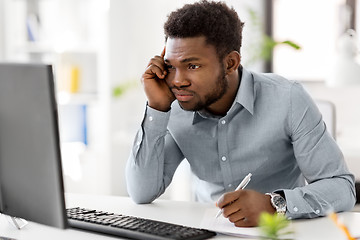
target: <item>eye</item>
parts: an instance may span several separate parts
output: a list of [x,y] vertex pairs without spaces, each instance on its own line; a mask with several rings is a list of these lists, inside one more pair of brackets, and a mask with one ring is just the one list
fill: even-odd
[[188,68],[192,70],[194,70],[200,68],[200,66],[198,65],[193,64],[189,64]]
[[174,69],[175,69],[172,65],[168,64],[167,63],[166,67],[168,71],[170,71]]

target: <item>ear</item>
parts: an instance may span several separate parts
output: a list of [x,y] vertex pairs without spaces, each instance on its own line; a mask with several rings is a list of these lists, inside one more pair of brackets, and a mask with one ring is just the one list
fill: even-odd
[[237,51],[231,51],[229,54],[224,57],[224,63],[226,75],[228,75],[236,71],[238,68],[240,64],[241,58],[240,53]]

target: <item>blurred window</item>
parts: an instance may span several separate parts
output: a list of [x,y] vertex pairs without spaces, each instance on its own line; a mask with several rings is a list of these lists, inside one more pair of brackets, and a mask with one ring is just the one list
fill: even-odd
[[273,0],[273,36],[276,41],[284,41],[289,40],[294,42],[301,46],[301,50],[297,50],[285,45],[280,45],[275,48],[273,54],[273,72],[295,80],[324,81],[331,71],[336,49],[337,39],[345,29],[350,27],[348,18],[351,17],[351,11],[345,7],[346,1],[342,0]]

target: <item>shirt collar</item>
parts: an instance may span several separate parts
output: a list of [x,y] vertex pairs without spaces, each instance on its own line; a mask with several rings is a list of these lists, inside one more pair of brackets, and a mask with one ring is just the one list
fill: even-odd
[[255,94],[254,93],[254,81],[253,76],[251,72],[243,68],[242,71],[242,75],[240,85],[235,101],[236,102],[243,106],[247,111],[253,115],[254,111]]
[[[254,82],[252,73],[241,66],[240,65],[239,69],[240,85],[232,107],[230,109],[237,103],[238,103],[244,107],[247,111],[253,115],[254,111],[254,103],[255,99],[254,88]],[[197,111],[194,114],[193,121],[193,125],[207,117]]]

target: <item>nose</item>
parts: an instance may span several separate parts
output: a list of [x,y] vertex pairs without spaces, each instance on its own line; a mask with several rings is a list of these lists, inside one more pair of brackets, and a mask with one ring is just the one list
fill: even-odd
[[190,82],[186,74],[179,70],[177,70],[174,75],[173,79],[172,80],[173,85],[178,88],[182,88],[185,87],[190,86]]

